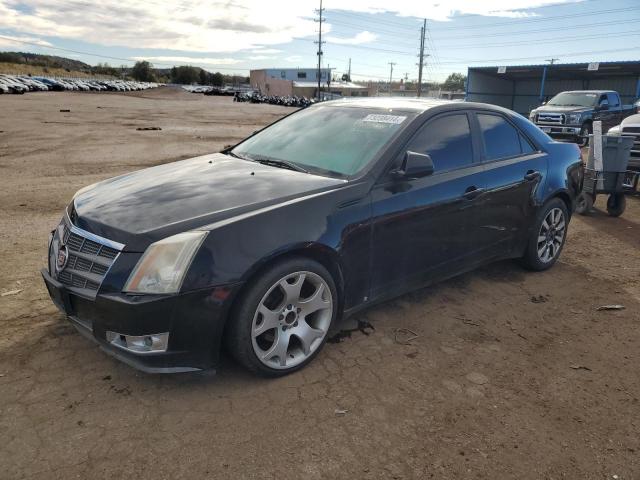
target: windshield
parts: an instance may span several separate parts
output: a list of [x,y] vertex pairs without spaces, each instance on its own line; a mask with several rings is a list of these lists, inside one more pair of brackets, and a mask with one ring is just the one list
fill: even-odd
[[366,167],[380,151],[409,120],[414,115],[403,112],[396,112],[389,110],[331,106],[326,105],[307,108],[287,117],[245,141],[232,150],[232,154],[253,160],[260,161],[286,162],[312,173],[343,177],[355,175]]
[[579,106],[586,107],[595,106],[598,96],[596,93],[576,92],[564,92],[555,96],[549,101],[547,105],[560,106]]

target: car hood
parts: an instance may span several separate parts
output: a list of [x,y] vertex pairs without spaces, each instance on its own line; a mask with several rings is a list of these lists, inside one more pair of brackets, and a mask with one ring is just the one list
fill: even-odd
[[535,109],[537,113],[575,113],[588,111],[592,111],[595,107],[585,107],[567,106],[563,106],[545,105]]
[[79,193],[74,200],[75,211],[71,216],[76,225],[93,233],[124,244],[126,251],[143,251],[150,243],[182,231],[197,228],[244,213],[299,197],[342,186],[347,181],[273,167],[235,158],[222,154],[212,154],[187,160],[175,162],[134,172],[98,183]]
[[626,126],[640,126],[640,114],[635,114],[629,116],[623,120],[621,124],[623,127]]

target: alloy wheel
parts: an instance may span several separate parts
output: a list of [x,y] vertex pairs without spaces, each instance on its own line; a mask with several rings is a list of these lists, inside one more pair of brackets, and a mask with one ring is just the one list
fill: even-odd
[[259,303],[252,322],[251,334],[254,353],[263,364],[274,369],[287,369],[295,367],[306,360],[321,346],[330,326],[333,313],[333,300],[330,287],[320,275],[306,270],[286,275],[270,287]]
[[564,214],[560,208],[553,208],[546,215],[541,225],[537,240],[537,250],[540,261],[547,263],[552,261],[558,254],[563,244],[566,226]]

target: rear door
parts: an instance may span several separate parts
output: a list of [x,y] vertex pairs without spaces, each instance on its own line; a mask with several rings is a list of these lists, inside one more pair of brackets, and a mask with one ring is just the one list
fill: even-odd
[[622,107],[620,99],[618,93],[612,92],[607,94],[607,98],[609,103],[609,115],[605,126],[605,122],[603,122],[603,133],[605,133],[611,128],[619,124],[623,120],[622,113]]
[[474,116],[482,146],[481,157],[484,167],[482,182],[486,185],[486,193],[482,209],[479,213],[479,233],[483,243],[490,246],[491,256],[496,258],[509,256],[523,248],[523,243],[527,238],[527,231],[537,210],[535,196],[537,190],[543,185],[547,172],[547,154],[536,149],[533,142],[505,115],[491,111],[476,111]]
[[483,197],[483,166],[476,162],[477,140],[472,137],[471,116],[468,112],[458,111],[439,115],[427,121],[402,150],[431,155],[434,165],[434,174],[422,178],[397,180],[385,175],[372,190],[372,208],[373,216],[371,297],[376,298],[394,295],[472,267],[482,247],[476,241],[478,211]]

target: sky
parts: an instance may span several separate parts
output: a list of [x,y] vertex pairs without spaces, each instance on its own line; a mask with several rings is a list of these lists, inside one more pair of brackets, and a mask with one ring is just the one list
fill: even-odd
[[[466,73],[468,66],[541,64],[554,57],[558,63],[624,60],[640,60],[640,0],[323,0],[323,67],[331,66],[338,75],[346,72],[351,58],[352,80],[388,81],[393,62],[393,79],[416,79],[421,24],[427,20],[425,81],[442,81],[452,72]],[[0,50],[46,53],[77,59],[93,65],[106,62],[114,66],[131,65],[137,60],[148,60],[159,69],[179,65],[196,65],[211,71],[248,75],[249,69],[311,67],[317,66],[318,12],[320,0],[178,0],[141,0],[134,2],[105,0],[0,0]]]

